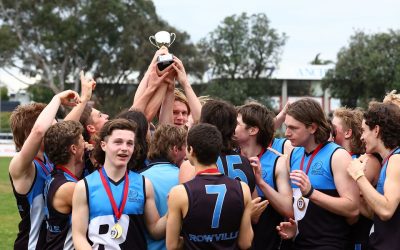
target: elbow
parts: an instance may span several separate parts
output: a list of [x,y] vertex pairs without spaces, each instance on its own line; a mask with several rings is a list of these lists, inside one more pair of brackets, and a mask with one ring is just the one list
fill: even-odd
[[351,209],[346,216],[349,220],[354,221],[352,220],[356,221],[357,220],[360,213],[360,211],[358,207],[354,207],[356,208]]
[[390,220],[393,216],[393,212],[392,212],[387,209],[385,209],[379,213],[377,213],[377,215],[382,221],[386,221]]

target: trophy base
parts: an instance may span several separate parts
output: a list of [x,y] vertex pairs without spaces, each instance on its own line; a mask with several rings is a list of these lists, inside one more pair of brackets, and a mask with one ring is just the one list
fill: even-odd
[[173,55],[171,54],[165,54],[167,55],[162,55],[158,57],[157,62],[158,69],[161,71],[163,70],[173,63]]

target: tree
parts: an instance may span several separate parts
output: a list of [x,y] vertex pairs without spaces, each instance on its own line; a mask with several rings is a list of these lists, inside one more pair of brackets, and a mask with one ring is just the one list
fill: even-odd
[[4,87],[0,87],[0,96],[1,96],[0,100],[4,101],[8,101],[9,100],[8,91],[7,87],[3,86]]
[[26,0],[1,0],[0,5],[0,66],[6,66],[18,67],[23,73],[33,75],[39,74],[42,79],[41,83],[56,93],[64,89],[66,83],[74,82],[74,89],[77,90],[79,86],[79,70],[84,67],[95,74],[98,83],[123,83],[137,81],[132,75],[143,75],[156,49],[148,41],[149,36],[163,29],[177,33],[177,41],[172,50],[179,56],[179,52],[185,53],[182,57],[183,61],[190,62],[185,65],[188,71],[193,72],[198,76],[203,67],[192,59],[198,56],[194,45],[189,42],[189,37],[187,33],[178,31],[157,16],[153,2],[145,0],[111,0],[107,1],[81,0],[34,1]]
[[335,63],[331,60],[326,60],[320,59],[320,57],[321,53],[318,53],[315,57],[310,63],[312,65],[325,65],[332,64]]
[[350,107],[362,106],[366,106],[369,101],[374,98],[381,101],[385,94],[393,89],[398,89],[400,86],[400,31],[389,30],[387,33],[367,34],[363,32],[356,32],[350,39],[349,46],[341,49],[337,56],[337,62],[334,69],[328,71],[323,81],[323,88],[329,88],[333,97],[341,98],[342,105]]
[[257,79],[264,74],[270,73],[278,63],[282,48],[287,38],[284,33],[279,35],[277,31],[270,27],[268,17],[264,14],[254,14],[250,16],[243,12],[240,16],[234,15],[226,17],[220,25],[206,37],[199,42],[199,46],[208,60],[209,66],[215,78],[228,78],[232,79],[243,78],[252,78]]

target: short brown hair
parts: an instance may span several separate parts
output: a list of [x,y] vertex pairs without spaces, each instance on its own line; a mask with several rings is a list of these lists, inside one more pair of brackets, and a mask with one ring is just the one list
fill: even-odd
[[186,105],[188,112],[188,116],[191,112],[190,108],[187,98],[183,92],[183,91],[177,88],[175,88],[174,93],[174,101],[178,101],[183,103]]
[[251,127],[257,127],[259,130],[257,134],[256,140],[257,144],[265,148],[269,145],[273,138],[275,129],[274,128],[274,119],[275,115],[269,109],[262,105],[258,103],[254,102],[249,103],[244,105],[238,108],[238,114],[241,114],[243,122],[246,126],[246,128]]
[[17,153],[20,151],[25,141],[29,135],[39,115],[43,110],[46,106],[46,104],[40,103],[31,103],[33,104],[19,105],[12,113],[10,119],[10,125],[13,135],[13,139],[16,146]]
[[314,135],[315,143],[323,143],[327,141],[330,136],[331,128],[327,120],[320,104],[314,100],[309,98],[305,98],[297,101],[293,103],[288,105],[288,108],[286,114],[291,116],[298,121],[302,123],[307,127],[311,126],[313,122],[317,125],[317,129]]
[[44,148],[47,155],[52,163],[56,165],[60,165],[67,164],[71,157],[69,147],[74,144],[76,145],[79,143],[79,139],[83,129],[82,125],[76,121],[64,121],[55,124],[50,127],[46,132],[44,138]]
[[336,117],[340,118],[341,120],[342,125],[345,130],[351,129],[352,131],[352,135],[350,141],[350,149],[352,153],[359,154],[363,154],[365,151],[365,144],[361,141],[362,128],[363,112],[359,109],[351,109],[344,107],[342,107],[335,110],[333,115]]
[[90,134],[89,133],[87,130],[86,126],[90,124],[93,124],[93,121],[91,117],[92,110],[92,106],[88,104],[87,103],[81,115],[80,120],[79,120],[83,127],[83,136],[85,141],[89,142],[90,138]]
[[187,132],[184,128],[172,125],[167,124],[163,124],[157,128],[152,138],[149,149],[148,158],[152,160],[159,158],[164,158],[173,163],[170,153],[174,146],[178,147],[180,150],[186,143],[186,136]]
[[[95,147],[94,147],[93,151],[93,155],[96,160],[99,164],[103,165],[105,161],[105,152],[102,150],[101,145],[101,141],[105,141],[107,139],[106,137],[110,136],[114,130],[127,130],[132,131],[134,134],[136,130],[136,123],[133,122],[126,119],[116,119],[107,121],[104,125],[102,129],[100,131],[99,135],[96,139]],[[135,166],[134,157],[131,157],[128,163],[128,166]]]

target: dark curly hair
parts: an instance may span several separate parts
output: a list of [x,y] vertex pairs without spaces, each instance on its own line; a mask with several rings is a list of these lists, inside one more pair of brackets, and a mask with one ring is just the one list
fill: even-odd
[[400,109],[396,104],[390,103],[371,102],[368,110],[364,115],[365,124],[372,130],[375,126],[379,126],[380,130],[379,135],[386,148],[392,149],[400,145]]
[[[107,137],[111,135],[114,130],[127,130],[132,131],[134,134],[137,128],[137,127],[135,123],[126,119],[114,119],[106,122],[100,132],[96,140],[95,146],[92,153],[94,157],[98,164],[103,165],[104,165],[105,159],[105,153],[101,147],[101,141],[103,141],[107,140]],[[135,166],[135,161],[134,157],[131,157],[128,163],[128,167],[130,170],[132,166]]]
[[253,127],[257,127],[259,130],[256,140],[258,145],[260,145],[265,148],[268,147],[273,138],[274,134],[274,117],[275,117],[274,113],[264,106],[258,103],[254,102],[249,103],[244,105],[238,108],[238,114],[241,114],[243,123],[246,125],[246,128]]
[[50,161],[56,165],[62,165],[67,164],[71,157],[69,147],[74,144],[78,146],[80,135],[82,134],[83,128],[79,122],[75,121],[65,121],[54,124],[46,131],[44,138],[44,149]]

